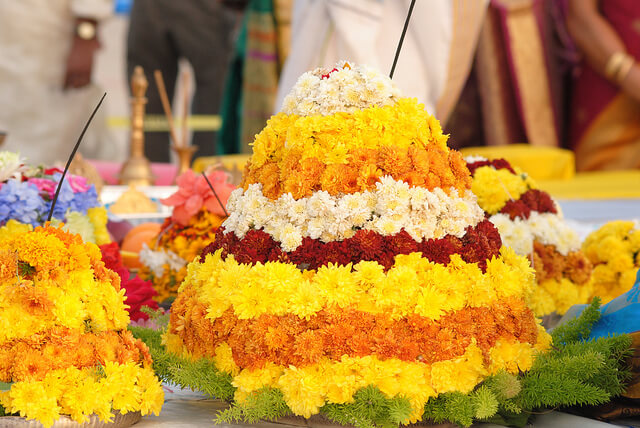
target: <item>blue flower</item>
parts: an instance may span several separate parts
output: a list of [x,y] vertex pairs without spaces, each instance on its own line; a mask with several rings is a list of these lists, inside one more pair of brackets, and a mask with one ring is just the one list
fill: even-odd
[[0,191],[0,225],[4,225],[9,219],[14,219],[23,223],[31,224],[35,226],[39,224],[41,219],[46,211],[46,205],[40,196],[38,188],[33,183],[23,182],[18,179],[12,179],[2,184]]

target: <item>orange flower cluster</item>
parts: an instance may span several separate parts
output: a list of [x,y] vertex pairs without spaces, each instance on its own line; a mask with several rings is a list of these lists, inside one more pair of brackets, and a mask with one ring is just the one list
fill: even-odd
[[535,269],[537,281],[542,282],[548,279],[554,279],[559,281],[564,277],[579,285],[585,284],[590,278],[593,267],[590,261],[580,250],[571,252],[565,256],[558,252],[555,245],[544,245],[536,240],[534,243],[534,260],[533,265]]
[[435,145],[431,145],[424,148],[413,146],[403,148],[392,146],[383,146],[378,149],[366,148],[356,148],[349,150],[346,163],[326,164],[316,157],[303,157],[302,151],[295,148],[287,151],[282,161],[278,162],[271,160],[258,167],[252,166],[250,162],[246,165],[241,186],[245,188],[254,183],[262,183],[264,196],[274,200],[286,193],[291,193],[295,200],[311,196],[313,192],[323,190],[333,195],[354,193],[373,189],[382,176],[390,175],[396,180],[401,180],[412,186],[424,187],[430,190],[440,187],[446,192],[453,186],[461,194],[471,186],[471,177],[461,154]]
[[116,331],[107,331],[99,333],[81,333],[75,330],[61,327],[57,327],[44,334],[37,334],[25,339],[12,341],[0,345],[0,382],[40,381],[52,370],[74,367],[79,368],[103,366],[108,362],[116,362],[120,364],[135,362],[150,367],[152,361],[147,347],[143,342],[136,340],[128,330]]
[[382,359],[397,358],[404,361],[417,361],[429,364],[459,357],[474,340],[488,361],[490,350],[499,339],[536,344],[538,329],[532,312],[520,298],[507,298],[489,307],[468,307],[448,314],[435,321],[416,315],[394,320],[385,313],[374,314],[346,308],[327,307],[308,320],[292,315],[263,315],[254,319],[239,319],[231,308],[215,320],[206,319],[207,305],[198,301],[192,287],[185,287],[172,306],[170,332],[179,336],[190,353],[197,358],[214,356],[216,347],[223,341],[231,347],[235,363],[241,368],[258,369],[269,363],[285,366],[293,365],[299,367],[317,363],[324,357],[339,361],[342,356],[359,357],[374,355]]

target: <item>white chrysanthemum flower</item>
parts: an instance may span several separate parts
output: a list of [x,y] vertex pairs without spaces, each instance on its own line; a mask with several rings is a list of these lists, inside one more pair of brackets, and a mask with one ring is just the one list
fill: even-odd
[[482,156],[475,155],[472,155],[464,157],[465,162],[469,163],[473,163],[478,162],[487,161],[488,159]]
[[28,169],[28,167],[24,165],[24,159],[22,159],[18,153],[7,151],[2,151],[0,154],[0,182],[3,182],[11,178],[20,176],[22,172]]

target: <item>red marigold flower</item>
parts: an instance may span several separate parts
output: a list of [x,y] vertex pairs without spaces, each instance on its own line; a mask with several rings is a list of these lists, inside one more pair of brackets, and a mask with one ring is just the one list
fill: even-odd
[[383,247],[383,238],[380,234],[370,230],[361,230],[363,229],[357,231],[352,240],[353,244],[360,254],[359,253],[360,260],[368,260],[366,261],[376,260]]

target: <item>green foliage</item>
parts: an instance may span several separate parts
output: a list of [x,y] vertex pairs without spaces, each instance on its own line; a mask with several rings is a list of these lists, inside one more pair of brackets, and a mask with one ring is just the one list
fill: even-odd
[[129,329],[135,337],[142,340],[149,348],[153,361],[153,367],[157,376],[164,381],[202,392],[210,396],[225,400],[231,400],[236,389],[231,385],[231,376],[218,370],[213,361],[206,359],[191,360],[166,351],[162,343],[162,331],[141,327],[130,326]]
[[472,392],[471,396],[474,413],[474,417],[477,419],[486,419],[496,414],[499,407],[499,403],[496,395],[487,385],[482,385]]
[[361,428],[394,428],[404,421],[408,419],[412,411],[410,403],[408,399],[404,397],[387,398],[376,386],[368,386],[361,389],[354,394],[354,400],[352,403],[340,404],[327,404],[322,407],[321,411],[326,417],[339,424],[344,425],[351,425]]
[[600,306],[601,302],[599,297],[594,297],[591,304],[585,308],[580,316],[561,325],[555,328],[552,333],[553,344],[557,346],[580,341],[588,338],[594,324],[599,320],[601,315],[600,310]]
[[463,394],[459,392],[452,392],[443,394],[431,399],[426,404],[423,419],[428,419],[437,423],[452,422],[462,426],[467,427],[472,424],[475,414],[473,406],[473,400],[470,394]]
[[216,423],[221,424],[232,424],[236,422],[255,423],[261,420],[275,421],[280,418],[291,414],[292,413],[285,401],[281,391],[277,389],[265,387],[250,394],[244,402],[240,403],[235,403],[225,411],[219,412],[216,418]]
[[491,389],[491,390],[496,396],[498,400],[507,400],[516,396],[520,393],[522,387],[517,377],[505,371],[500,371],[485,380],[484,384]]

